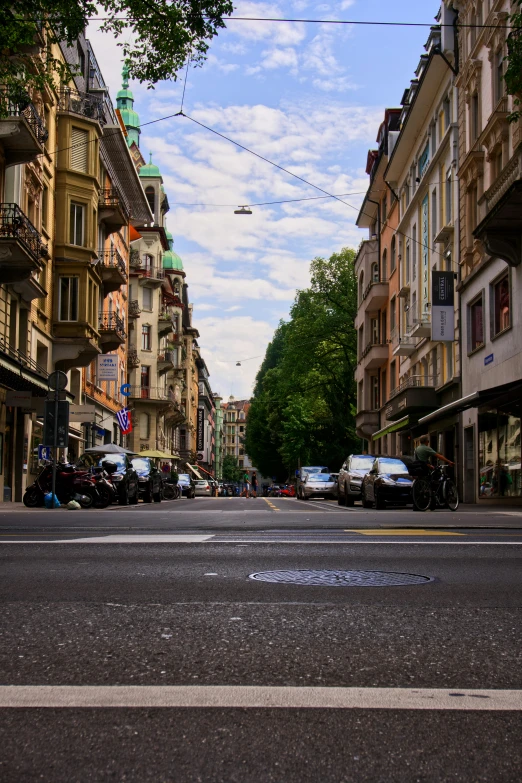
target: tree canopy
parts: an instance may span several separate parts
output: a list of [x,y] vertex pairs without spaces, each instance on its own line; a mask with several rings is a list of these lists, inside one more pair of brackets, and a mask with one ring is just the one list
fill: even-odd
[[355,250],[344,249],[327,259],[317,258],[311,263],[311,284],[309,288],[298,292],[290,312],[290,321],[280,323],[268,348],[257,377],[253,396],[247,418],[245,449],[262,474],[282,480],[296,469],[300,460],[301,464],[323,464],[337,470],[346,455],[359,444],[355,434],[356,393],[354,374],[356,364],[356,334],[354,324],[357,307],[357,291],[354,270]]
[[171,79],[176,80],[178,73],[189,59],[193,65],[201,65],[205,58],[211,40],[225,24],[223,18],[233,12],[233,3],[228,0],[95,0],[15,0],[11,3],[4,4],[0,16],[0,84],[10,86],[41,87],[52,80],[57,72],[63,78],[64,66],[47,49],[45,62],[33,57],[39,42],[38,29],[47,22],[50,42],[66,42],[69,46],[78,38],[90,18],[103,19],[101,29],[118,37],[126,33],[128,41],[117,43],[122,49],[122,57],[128,64],[130,77],[146,83],[150,88],[160,80]]
[[222,467],[222,474],[223,480],[231,482],[238,482],[242,480],[243,472],[239,467],[237,459],[232,455],[229,454],[224,456]]

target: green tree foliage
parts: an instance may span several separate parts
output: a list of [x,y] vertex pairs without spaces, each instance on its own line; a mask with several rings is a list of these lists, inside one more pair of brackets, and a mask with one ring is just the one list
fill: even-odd
[[354,372],[356,365],[356,335],[354,324],[357,307],[357,290],[354,269],[355,250],[345,249],[327,259],[317,258],[311,264],[311,288],[298,292],[290,313],[290,322],[279,324],[259,371],[247,420],[245,450],[262,473],[282,479],[297,468],[299,458],[302,464],[324,464],[337,470],[347,454],[360,446],[355,433],[356,391]]
[[223,460],[222,471],[223,481],[236,482],[241,481],[243,473],[239,467],[236,458],[232,455],[226,455]]
[[506,60],[506,67],[504,75],[507,93],[513,96],[514,111],[508,116],[509,122],[514,122],[518,120],[522,117],[522,112],[520,108],[522,96],[522,0],[515,0],[514,4],[516,8],[515,12],[508,18],[508,24],[513,28],[507,37],[507,48],[508,52]]
[[49,46],[41,59],[34,56],[39,48],[41,53],[43,40],[39,35],[38,28],[48,22],[49,37],[48,43],[64,41],[69,45],[73,44],[87,24],[89,17],[105,18],[100,28],[116,37],[126,34],[126,42],[117,43],[122,49],[122,57],[128,64],[130,77],[146,83],[150,87],[160,80],[175,79],[189,58],[193,65],[201,65],[205,58],[211,40],[225,24],[223,18],[233,12],[233,3],[228,0],[95,0],[14,0],[10,3],[3,3],[0,12],[0,84],[16,89],[19,85],[41,89],[43,84],[52,82],[57,73],[60,79],[65,78],[64,68],[51,54]]

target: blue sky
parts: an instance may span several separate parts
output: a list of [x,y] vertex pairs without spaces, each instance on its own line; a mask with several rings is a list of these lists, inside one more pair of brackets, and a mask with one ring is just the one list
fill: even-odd
[[[234,216],[234,206],[322,195],[313,189],[180,116],[142,128],[141,151],[160,166],[171,208],[166,221],[175,238],[175,249],[183,260],[201,344],[214,392],[248,398],[268,341],[281,318],[286,319],[297,288],[307,287],[309,262],[316,256],[327,256],[343,247],[357,247],[364,234],[354,223],[367,181],[365,170],[367,150],[373,148],[384,108],[398,106],[405,88],[409,85],[429,31],[428,27],[342,26],[231,20],[212,45],[204,67],[189,70],[184,103],[185,113],[333,194],[354,194],[344,198],[354,209],[331,199],[253,207],[251,216]],[[374,0],[316,3],[304,0],[265,2],[237,2],[236,16],[434,23],[437,3]],[[153,92],[138,84],[131,84],[142,123],[179,111],[184,75],[177,82],[161,82]],[[93,22],[87,31],[113,99],[120,86],[121,54],[113,39],[98,32]]]

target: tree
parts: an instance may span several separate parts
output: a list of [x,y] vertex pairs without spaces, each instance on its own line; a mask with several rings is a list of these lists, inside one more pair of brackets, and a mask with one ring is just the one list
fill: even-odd
[[[122,57],[128,64],[130,77],[146,83],[150,89],[160,80],[175,79],[187,61],[198,67],[205,60],[211,39],[225,26],[224,18],[233,12],[233,3],[229,0],[96,0],[14,0],[9,4],[4,4],[0,16],[0,84],[12,89],[20,87],[41,89],[43,85],[53,83],[56,74],[63,80],[67,72],[67,66],[53,56],[50,44],[62,42],[72,45],[84,29],[90,16],[104,18],[101,29],[117,37],[126,32],[128,41],[117,43],[122,49]],[[46,45],[39,32],[44,24],[49,38]],[[45,54],[42,58],[35,57],[35,47]]]
[[357,290],[354,269],[355,250],[345,249],[327,259],[317,258],[311,264],[311,288],[298,292],[291,310],[289,322],[280,324],[259,371],[247,420],[246,437],[246,450],[260,470],[267,475],[292,474],[298,464],[324,464],[336,470],[348,453],[360,446],[355,432],[356,396],[354,373],[356,365],[356,333],[354,324],[357,307]]
[[514,122],[518,120],[522,117],[522,111],[520,110],[522,93],[522,0],[515,0],[515,5],[517,8],[514,13],[509,16],[507,22],[513,28],[507,37],[507,49],[506,66],[504,77],[507,93],[513,96],[513,103],[514,109],[508,117],[510,122]]
[[237,482],[241,481],[242,473],[238,465],[236,458],[232,455],[225,455],[223,460],[222,471],[224,481]]

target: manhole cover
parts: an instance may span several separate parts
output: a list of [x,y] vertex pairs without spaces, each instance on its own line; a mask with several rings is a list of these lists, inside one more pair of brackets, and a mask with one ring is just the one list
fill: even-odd
[[341,587],[348,586],[360,587],[364,586],[379,587],[417,585],[424,584],[434,580],[430,577],[414,574],[377,571],[351,571],[329,570],[279,570],[251,574],[249,578],[260,581],[274,583],[286,583],[299,585],[324,586],[337,586]]

